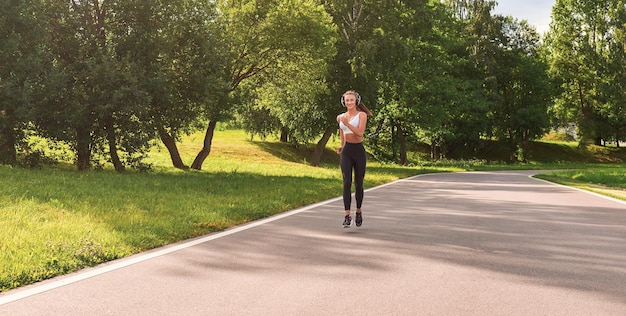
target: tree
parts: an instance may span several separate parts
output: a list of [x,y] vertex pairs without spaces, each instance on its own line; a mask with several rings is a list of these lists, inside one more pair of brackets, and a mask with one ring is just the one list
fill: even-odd
[[0,5],[0,163],[14,164],[17,160],[17,147],[24,142],[24,133],[29,127],[29,123],[33,118],[33,108],[43,95],[43,83],[46,79],[50,66],[47,60],[44,46],[41,41],[46,35],[40,23],[39,8],[37,1],[3,1]]
[[626,140],[626,28],[626,3],[623,1],[612,1],[607,3],[608,8],[605,15],[607,37],[605,43],[605,49],[603,50],[599,68],[601,72],[601,78],[600,87],[598,93],[599,102],[602,106],[598,109],[599,115],[606,124],[602,124],[601,134],[602,140],[613,140],[619,148],[620,140]]
[[[368,77],[375,78],[380,84],[378,90],[379,113],[376,117],[376,130],[372,142],[379,148],[391,148],[391,160],[404,164],[408,163],[408,142],[423,140],[431,145],[431,158],[436,159],[446,156],[447,148],[455,140],[455,120],[461,115],[472,117],[468,108],[479,108],[480,100],[471,99],[472,91],[478,88],[478,82],[468,76],[468,54],[464,51],[457,24],[440,3],[424,1],[405,2],[394,2],[378,6],[372,34],[364,46],[368,48],[363,68]],[[470,135],[469,129],[465,135]]]
[[495,97],[489,115],[493,134],[500,140],[505,141],[512,158],[525,161],[528,154],[529,142],[543,135],[550,125],[548,114],[548,108],[552,100],[552,90],[547,71],[547,64],[541,57],[539,53],[540,39],[536,30],[524,21],[519,22],[511,17],[496,16],[502,28],[502,36],[497,39],[498,48],[496,52],[495,64],[492,68],[489,87],[491,92]]
[[227,78],[221,63],[229,57],[222,46],[224,42],[216,21],[216,11],[212,1],[199,0],[181,1],[157,0],[143,0],[139,1],[117,2],[115,28],[112,32],[112,39],[115,43],[115,52],[117,60],[126,60],[131,63],[141,91],[146,94],[148,101],[138,114],[141,121],[147,125],[146,129],[159,137],[169,151],[174,167],[183,169],[187,168],[181,157],[176,144],[181,135],[194,129],[199,123],[199,119],[206,109],[215,107],[223,92]]
[[169,151],[175,167],[186,168],[175,145],[179,136],[193,129],[199,123],[199,117],[221,94],[214,91],[224,89],[225,76],[218,61],[225,59],[224,48],[213,43],[223,43],[217,30],[213,0],[195,0],[176,1],[162,0],[114,1],[99,0],[73,0],[64,2],[46,1],[47,23],[53,38],[48,47],[55,55],[55,64],[62,83],[50,97],[46,106],[39,109],[37,124],[44,135],[52,139],[70,142],[77,154],[77,165],[80,170],[88,169],[94,159],[93,155],[106,155],[117,171],[124,171],[127,166],[142,167],[141,160],[149,148],[151,139],[159,137]]
[[469,126],[461,120],[455,120],[455,135],[463,130],[472,130],[475,137],[462,141],[466,144],[471,143],[476,148],[480,136],[494,137],[505,143],[511,158],[524,160],[527,153],[529,141],[543,134],[549,123],[547,108],[551,101],[552,91],[545,62],[539,53],[541,47],[539,36],[534,28],[530,27],[526,21],[519,21],[510,17],[490,14],[495,5],[494,1],[474,1],[446,1],[464,25],[462,33],[466,41],[471,60],[475,66],[473,73],[469,78],[481,80],[482,90],[481,97],[476,98],[482,110],[476,111],[476,107],[468,107],[460,113],[484,113],[483,123],[480,123],[481,114],[473,116],[473,123]]
[[247,122],[257,122],[259,134],[281,134],[281,140],[291,142],[295,144],[308,143],[321,134],[327,124],[325,113],[329,106],[319,102],[318,96],[328,94],[328,88],[323,79],[326,74],[328,57],[320,56],[300,56],[285,62],[278,66],[266,82],[255,82],[252,88],[255,98],[247,98],[248,102],[253,103],[253,113],[259,116],[252,118],[248,117]]
[[218,19],[218,23],[224,30],[231,59],[224,61],[223,66],[229,74],[230,83],[221,90],[222,95],[213,106],[204,111],[209,122],[206,131],[202,149],[197,155],[191,168],[200,170],[205,159],[209,156],[216,123],[232,114],[234,98],[232,94],[245,80],[270,73],[282,64],[303,54],[307,56],[326,56],[332,47],[334,30],[329,17],[321,6],[315,0],[253,0],[251,1],[218,1],[219,11],[223,14]]
[[[54,63],[61,82],[55,92],[51,94],[44,106],[38,108],[38,116],[36,123],[43,135],[55,140],[67,141],[76,151],[76,163],[79,170],[85,170],[90,168],[95,155],[108,153],[109,160],[118,172],[124,171],[126,163],[137,163],[148,146],[149,138],[137,117],[141,105],[145,103],[145,96],[138,87],[138,81],[134,74],[132,65],[127,59],[116,59],[110,31],[119,12],[114,11],[115,6],[108,1],[92,0],[79,1],[75,0],[62,2],[45,0],[44,5],[47,27],[51,34],[51,41],[47,43],[50,50],[54,55]],[[124,148],[125,159],[118,150],[120,145]]]
[[624,79],[624,40],[623,35],[626,16],[626,9],[623,1],[558,0],[553,8],[551,28],[546,38],[548,49],[548,58],[551,74],[561,82],[562,93],[556,99],[554,111],[562,123],[575,122],[579,129],[578,133],[581,137],[581,142],[591,140],[600,145],[602,139],[618,138],[620,126],[623,125],[624,101],[623,85]]

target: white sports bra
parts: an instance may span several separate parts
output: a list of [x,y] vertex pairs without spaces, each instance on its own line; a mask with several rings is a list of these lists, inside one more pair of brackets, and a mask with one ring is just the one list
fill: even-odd
[[[358,126],[360,122],[360,112],[356,115],[349,121],[350,125],[357,127],[359,127]],[[353,134],[352,130],[349,129],[344,123],[340,121],[339,123],[339,127],[343,130],[344,135],[347,134]],[[341,115],[344,116],[347,114],[345,113]]]

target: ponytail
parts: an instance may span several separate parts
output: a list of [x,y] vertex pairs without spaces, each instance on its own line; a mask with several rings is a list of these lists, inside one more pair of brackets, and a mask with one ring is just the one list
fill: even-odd
[[359,103],[357,106],[357,108],[358,110],[363,112],[366,113],[367,116],[373,116],[372,112],[362,103]]

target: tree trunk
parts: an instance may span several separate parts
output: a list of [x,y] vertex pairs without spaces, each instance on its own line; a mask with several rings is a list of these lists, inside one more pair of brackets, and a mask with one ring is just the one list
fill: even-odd
[[330,138],[335,131],[335,127],[334,126],[332,127],[328,127],[325,131],[322,137],[318,142],[313,153],[310,165],[313,166],[319,166],[325,149],[328,142]]
[[0,164],[7,164],[14,165],[17,161],[17,154],[15,146],[15,135],[10,131],[2,131],[0,134]]
[[401,165],[405,166],[408,165],[407,150],[406,140],[404,136],[404,133],[402,128],[399,124],[397,127],[397,131],[398,139],[400,147],[400,157]]
[[287,143],[289,140],[289,132],[287,128],[285,127],[281,127],[280,142]]
[[211,120],[209,123],[205,136],[202,150],[198,153],[191,167],[192,169],[201,170],[204,161],[209,155],[211,150],[212,140],[214,135],[214,131],[217,123],[217,121]]
[[394,124],[391,129],[391,134],[392,132],[391,139],[392,156],[391,158],[393,162],[396,162],[397,160],[397,154],[396,137],[397,127],[395,123]]
[[529,134],[531,133],[527,132],[529,133],[524,133],[523,137],[522,146],[522,161],[523,163],[527,163],[528,161],[528,157],[530,149],[530,139]]
[[119,172],[124,172],[125,168],[119,157],[116,144],[116,140],[115,129],[112,117],[109,117],[106,122],[106,135],[109,146],[110,157],[116,171]]
[[598,146],[603,146],[602,139],[603,138],[598,136],[594,138],[594,144]]
[[430,148],[430,152],[431,160],[433,161],[437,160],[437,153],[436,148],[437,148],[434,141],[432,141],[431,144]]
[[161,140],[165,146],[168,150],[174,167],[180,169],[188,169],[189,167],[185,165],[181,157],[177,147],[175,139],[163,129],[159,127],[159,135]]
[[76,131],[77,132],[76,139],[76,145],[77,159],[76,164],[79,171],[85,171],[90,168],[91,158],[91,139],[90,134],[88,129],[78,127]]

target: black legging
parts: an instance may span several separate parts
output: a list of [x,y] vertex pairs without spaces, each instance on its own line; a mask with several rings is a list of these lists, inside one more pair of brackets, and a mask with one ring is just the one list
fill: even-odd
[[341,153],[340,160],[341,167],[343,178],[343,199],[345,210],[350,210],[351,202],[352,169],[354,169],[355,194],[357,209],[361,208],[364,195],[364,189],[363,184],[366,168],[366,152],[363,143],[350,143],[346,142]]

